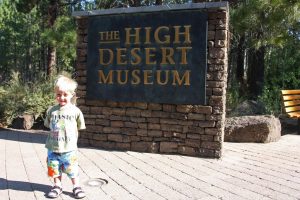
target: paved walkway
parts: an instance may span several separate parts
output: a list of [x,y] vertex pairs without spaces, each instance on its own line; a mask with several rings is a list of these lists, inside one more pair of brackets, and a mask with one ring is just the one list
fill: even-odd
[[[131,152],[110,151],[88,148],[80,148],[80,158],[81,180],[86,191],[88,200],[159,200],[218,199],[241,200],[246,199],[250,200],[269,199],[287,200],[300,199],[300,135],[283,135],[279,142],[266,144],[244,143],[224,143],[225,152],[222,159],[207,159],[176,155],[166,155]],[[46,151],[44,147],[45,134],[6,130],[0,132],[0,200],[24,200],[47,199],[44,194],[50,189],[51,183],[46,174]],[[64,193],[57,199],[72,199],[70,180],[64,175],[63,180]],[[104,183],[101,187],[97,184]],[[108,180],[107,184],[102,180]]]

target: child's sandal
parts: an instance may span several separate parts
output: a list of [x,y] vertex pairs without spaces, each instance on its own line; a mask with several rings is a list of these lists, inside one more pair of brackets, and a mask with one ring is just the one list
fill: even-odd
[[48,192],[47,197],[52,198],[57,198],[62,192],[62,188],[58,186],[53,186],[49,193]]
[[76,199],[80,199],[85,197],[86,196],[84,192],[81,187],[75,187],[73,190],[73,194]]

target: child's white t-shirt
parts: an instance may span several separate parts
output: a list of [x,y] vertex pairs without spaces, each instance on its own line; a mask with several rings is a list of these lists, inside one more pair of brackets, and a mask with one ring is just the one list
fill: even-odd
[[69,152],[77,149],[78,130],[85,129],[85,124],[83,115],[80,109],[74,105],[70,104],[64,106],[60,106],[59,104],[48,109],[46,117],[44,121],[44,125],[49,128],[50,128],[50,132],[47,138],[46,143],[46,148],[51,151],[59,153]]

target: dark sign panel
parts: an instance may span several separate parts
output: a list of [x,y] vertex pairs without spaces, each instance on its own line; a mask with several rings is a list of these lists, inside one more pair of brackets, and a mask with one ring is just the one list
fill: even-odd
[[125,102],[146,102],[180,104],[205,104],[206,63],[207,35],[207,14],[198,10],[185,10],[181,11],[170,11],[147,13],[136,13],[115,15],[95,16],[89,18],[88,43],[87,95],[87,99],[94,99],[109,100]]

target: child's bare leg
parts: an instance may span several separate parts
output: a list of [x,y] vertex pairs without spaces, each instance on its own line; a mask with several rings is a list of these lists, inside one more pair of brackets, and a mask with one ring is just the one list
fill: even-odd
[[60,177],[55,177],[54,180],[54,185],[61,187],[62,187],[61,181],[62,177],[63,176],[58,176]]
[[72,183],[74,187],[79,186],[79,178],[71,178]]
[[76,178],[71,178],[71,179],[73,186],[73,193],[76,199],[77,197],[77,199],[84,198],[86,196],[84,192],[80,186],[80,182],[78,177]]
[[50,198],[55,198],[59,196],[62,192],[61,176],[53,178],[54,184],[54,185],[50,191],[48,192],[47,196]]

